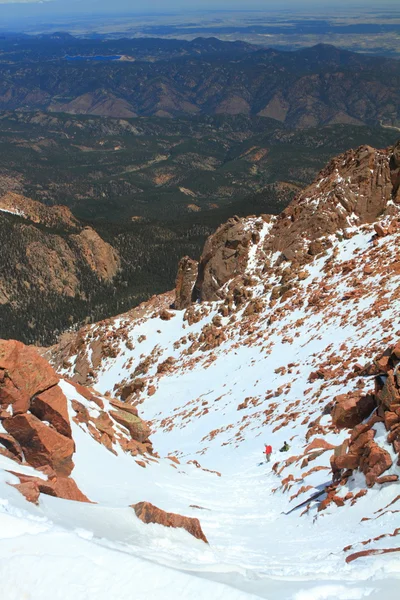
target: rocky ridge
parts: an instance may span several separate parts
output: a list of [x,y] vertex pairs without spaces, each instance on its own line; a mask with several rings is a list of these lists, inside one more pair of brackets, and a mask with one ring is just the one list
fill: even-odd
[[[399,497],[399,358],[400,228],[398,189],[398,147],[382,151],[363,146],[332,161],[314,184],[305,190],[279,217],[233,218],[207,241],[194,283],[195,264],[184,258],[179,270],[176,300],[181,311],[171,308],[171,294],[153,298],[137,310],[86,328],[73,340],[51,351],[54,363],[69,377],[82,378],[81,364],[85,364],[85,381],[103,392],[110,391],[133,406],[140,406],[152,424],[153,436],[162,431],[170,440],[177,459],[188,453],[179,449],[179,431],[190,428],[192,454],[202,456],[202,462],[218,448],[234,451],[253,443],[260,434],[273,440],[274,448],[287,438],[292,446],[288,458],[280,456],[273,468],[277,478],[276,488],[289,512],[301,508],[298,514],[318,519],[324,514],[361,504],[365,530],[381,514],[390,515]],[[375,537],[367,542],[373,555],[377,542]],[[392,540],[386,532],[381,539]]]
[[[52,318],[55,327],[62,329],[81,319],[75,312],[82,313],[82,307],[86,306],[86,316],[90,311],[87,306],[95,296],[113,288],[115,278],[120,271],[121,261],[117,251],[92,228],[84,225],[75,218],[67,207],[61,206],[48,207],[40,203],[15,193],[8,193],[0,198],[0,237],[1,243],[0,258],[3,270],[3,276],[0,282],[0,317],[3,323],[2,333],[4,337],[18,337],[26,340],[37,339],[35,333],[37,328],[45,336],[46,326],[43,322],[46,316],[50,323]],[[34,312],[29,306],[36,306]],[[61,313],[58,317],[54,309]],[[31,316],[27,320],[26,312]]]

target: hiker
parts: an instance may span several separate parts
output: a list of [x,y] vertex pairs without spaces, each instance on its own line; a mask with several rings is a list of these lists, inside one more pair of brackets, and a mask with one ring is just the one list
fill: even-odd
[[287,452],[290,448],[287,442],[285,441],[283,446],[280,450],[280,452]]
[[272,453],[272,446],[267,444],[265,444],[265,451],[266,461],[269,462],[270,462]]

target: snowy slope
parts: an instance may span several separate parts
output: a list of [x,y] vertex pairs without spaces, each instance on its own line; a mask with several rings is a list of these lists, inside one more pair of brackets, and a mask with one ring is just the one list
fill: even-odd
[[[69,334],[48,354],[64,379],[59,384],[66,397],[75,448],[71,477],[91,503],[72,501],[41,494],[37,505],[28,502],[12,485],[20,480],[15,474],[48,476],[0,454],[0,576],[6,600],[149,598],[219,599],[320,600],[397,599],[400,580],[400,497],[396,401],[384,410],[380,404],[363,422],[377,458],[386,462],[381,471],[390,479],[368,482],[358,463],[333,482],[332,458],[354,442],[354,425],[340,429],[334,416],[338,395],[360,393],[378,400],[381,379],[396,400],[400,382],[398,375],[400,330],[400,229],[397,180],[400,175],[400,159],[365,147],[337,159],[280,217],[234,219],[208,240],[195,285],[200,299],[202,278],[208,277],[207,292],[215,301],[194,302],[182,311],[173,310],[174,293],[156,297],[130,312]],[[139,521],[131,505],[147,500],[163,510],[199,519],[209,545],[185,531]],[[151,441],[130,440],[128,429],[113,417],[114,398],[119,398],[151,426]],[[111,425],[97,404],[70,380],[95,386],[115,433],[104,439],[102,427]],[[272,462],[264,462],[264,443],[273,445]],[[181,281],[182,302],[186,301],[187,281]],[[288,453],[278,451],[286,440],[290,446]]]
[[[373,377],[358,376],[358,365],[364,366],[400,336],[399,301],[400,273],[391,267],[399,261],[399,231],[379,239],[370,225],[350,229],[345,237],[332,235],[332,249],[306,266],[307,275],[298,277],[291,296],[273,302],[264,288],[277,286],[279,278],[264,280],[262,238],[251,251],[248,269],[253,277],[251,302],[260,297],[265,305],[258,314],[245,316],[247,303],[230,316],[221,318],[215,335],[205,340],[222,303],[201,304],[180,312],[169,309],[170,297],[155,309],[151,301],[137,319],[130,314],[90,327],[80,334],[83,344],[66,372],[72,377],[77,360],[98,354],[99,344],[108,350],[96,366],[95,386],[103,393],[119,390],[136,376],[146,380],[145,387],[135,395],[142,416],[152,422],[152,442],[162,458],[173,453],[181,461],[163,477],[163,463],[147,466],[141,473],[146,498],[169,510],[198,516],[211,547],[183,554],[176,548],[163,549],[146,546],[139,551],[153,560],[199,573],[205,578],[224,582],[262,598],[328,598],[397,597],[400,562],[397,554],[367,557],[346,565],[344,547],[352,546],[351,551],[399,547],[399,538],[391,535],[398,526],[399,484],[377,485],[343,507],[332,505],[318,513],[320,498],[309,503],[309,511],[301,515],[307,504],[288,515],[284,514],[331,482],[330,450],[318,455],[307,449],[311,441],[322,439],[337,447],[349,434],[332,427],[329,411],[323,417],[324,407],[337,395],[362,386],[373,389]],[[351,492],[353,497],[367,489],[364,475],[357,472],[339,492],[342,497]],[[264,442],[271,442],[275,451],[270,465],[261,463]],[[375,440],[395,456],[383,431],[379,431]],[[74,474],[82,490],[90,496],[91,484]],[[120,491],[113,493],[118,503],[127,501],[124,483]],[[377,519],[377,512],[397,499],[397,505]],[[291,444],[289,455],[277,451],[286,439]],[[325,369],[323,378],[309,376],[319,369]],[[400,474],[400,468],[394,463],[388,474]],[[172,317],[165,320],[163,309],[167,308]]]

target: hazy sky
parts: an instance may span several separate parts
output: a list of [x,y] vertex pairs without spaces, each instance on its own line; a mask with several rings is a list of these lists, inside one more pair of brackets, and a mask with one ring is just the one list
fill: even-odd
[[0,4],[6,5],[27,4],[34,4],[41,5],[41,9],[48,9],[61,8],[68,9],[85,6],[95,8],[114,10],[123,9],[137,12],[154,11],[166,12],[174,10],[183,9],[187,11],[191,9],[260,9],[292,7],[302,8],[307,7],[312,7],[316,10],[333,9],[346,6],[371,7],[378,9],[384,6],[399,7],[400,0],[143,0],[99,0],[0,0]]

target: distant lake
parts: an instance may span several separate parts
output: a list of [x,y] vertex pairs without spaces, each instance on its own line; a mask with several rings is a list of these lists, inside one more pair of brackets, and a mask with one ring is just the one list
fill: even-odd
[[64,57],[66,60],[71,61],[111,61],[120,60],[122,55],[116,55],[104,56],[100,55],[92,56],[68,56],[68,55]]

